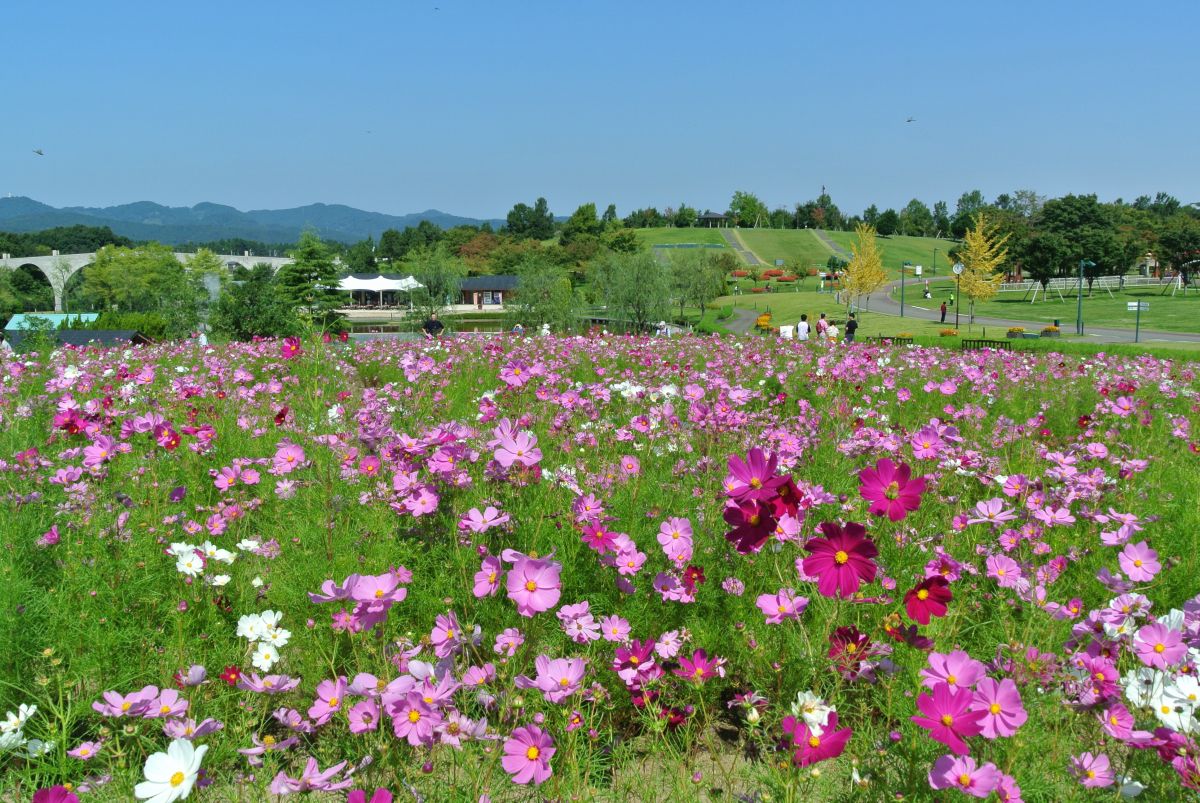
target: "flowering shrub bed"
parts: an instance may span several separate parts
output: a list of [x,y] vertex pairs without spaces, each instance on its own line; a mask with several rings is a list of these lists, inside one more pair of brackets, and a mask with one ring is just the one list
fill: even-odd
[[426,343],[265,342],[218,349],[167,345],[135,350],[61,350],[43,359],[0,363],[0,468],[6,502],[0,630],[0,800],[265,799],[316,792],[318,800],[463,799],[929,799],[1067,800],[1120,793],[1175,800],[1200,786],[1195,738],[1200,627],[1195,367],[1165,360],[845,346],[832,352],[774,339],[466,338]]

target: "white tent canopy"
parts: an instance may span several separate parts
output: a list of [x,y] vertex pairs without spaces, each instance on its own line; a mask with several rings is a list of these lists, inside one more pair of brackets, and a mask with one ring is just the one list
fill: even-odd
[[353,276],[349,276],[341,280],[339,284],[339,289],[348,291],[359,290],[375,292],[392,291],[409,291],[423,286],[411,276],[400,278],[389,278],[382,275],[366,279]]

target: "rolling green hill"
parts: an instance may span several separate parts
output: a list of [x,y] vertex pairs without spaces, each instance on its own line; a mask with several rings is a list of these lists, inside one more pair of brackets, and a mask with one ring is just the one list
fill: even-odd
[[671,245],[688,243],[726,245],[718,229],[710,228],[645,228],[635,230],[636,235],[643,244],[651,246],[660,245]]

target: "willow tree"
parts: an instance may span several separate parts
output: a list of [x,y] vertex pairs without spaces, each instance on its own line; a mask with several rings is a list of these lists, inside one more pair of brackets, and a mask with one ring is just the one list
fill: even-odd
[[849,309],[851,298],[860,298],[865,295],[869,295],[884,285],[887,281],[876,239],[876,231],[870,224],[860,223],[856,228],[857,242],[851,246],[852,258],[845,268],[845,277],[844,288]]
[[979,212],[974,219],[974,226],[965,232],[962,244],[957,251],[957,259],[963,266],[960,282],[960,292],[970,300],[969,322],[973,323],[975,302],[985,302],[995,297],[1004,278],[1001,268],[1008,255],[1006,244],[1009,235],[997,236],[996,228],[988,224],[985,213]]

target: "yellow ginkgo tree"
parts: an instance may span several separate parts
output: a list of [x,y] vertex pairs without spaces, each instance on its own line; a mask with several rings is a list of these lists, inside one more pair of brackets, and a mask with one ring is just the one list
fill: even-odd
[[882,264],[882,260],[876,241],[876,232],[873,226],[861,222],[856,228],[857,242],[851,247],[852,257],[845,269],[845,289],[848,305],[851,298],[861,299],[862,296],[869,295],[884,285],[888,279]]
[[969,320],[973,324],[975,303],[988,301],[996,295],[1004,278],[1001,268],[1007,257],[1006,243],[1010,235],[998,236],[995,227],[988,224],[985,213],[981,212],[975,217],[973,228],[966,230],[962,244],[957,250],[957,259],[963,266],[960,282],[961,294],[970,299]]

